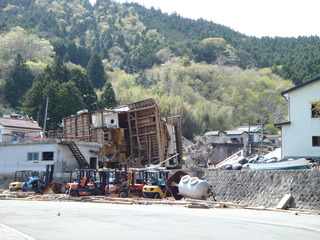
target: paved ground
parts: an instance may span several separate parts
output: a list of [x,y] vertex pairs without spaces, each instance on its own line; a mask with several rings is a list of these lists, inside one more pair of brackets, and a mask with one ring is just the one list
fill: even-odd
[[126,239],[156,239],[185,239],[243,239],[247,240],[254,239],[270,239],[274,240],[279,239],[283,240],[290,239],[308,240],[319,239],[320,233],[320,215],[295,214],[279,212],[220,208],[212,209],[190,209],[183,206],[153,205],[127,205],[92,203],[44,201],[9,200],[0,200],[0,240],[6,240],[35,239],[39,240],[98,239],[115,239],[119,240]]

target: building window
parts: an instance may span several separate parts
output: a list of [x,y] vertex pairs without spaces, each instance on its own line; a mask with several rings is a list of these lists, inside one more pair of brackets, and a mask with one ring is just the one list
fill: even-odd
[[54,152],[42,152],[42,161],[53,161],[54,159]]
[[311,105],[311,112],[312,118],[319,118],[320,116],[320,111],[319,104],[313,103]]
[[37,152],[28,152],[27,155],[27,159],[28,161],[37,162],[39,161],[39,153]]
[[313,136],[312,139],[312,146],[315,147],[320,147],[320,136]]
[[108,131],[104,131],[104,140],[105,142],[109,142],[110,140],[109,136],[109,132]]

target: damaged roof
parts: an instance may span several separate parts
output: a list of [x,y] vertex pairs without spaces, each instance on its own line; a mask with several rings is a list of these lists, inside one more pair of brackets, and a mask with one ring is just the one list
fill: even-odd
[[234,131],[239,131],[254,132],[261,132],[261,125],[253,125],[249,126],[240,126],[234,129]]
[[207,132],[203,135],[210,136],[217,136],[221,133],[225,133],[227,135],[241,135],[247,131],[240,130],[238,131],[233,130],[235,131],[213,131]]
[[19,128],[24,129],[41,130],[42,130],[39,126],[37,122],[33,121],[20,119],[10,118],[0,118],[0,125],[2,125],[4,127]]

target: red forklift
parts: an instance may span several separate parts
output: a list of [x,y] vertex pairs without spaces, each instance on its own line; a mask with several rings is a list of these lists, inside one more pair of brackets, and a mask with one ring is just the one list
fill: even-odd
[[70,180],[66,187],[67,188],[66,193],[70,195],[71,196],[78,196],[101,195],[105,195],[105,188],[107,184],[107,172],[103,170],[89,169],[81,169],[74,172],[71,172],[70,176]]
[[144,185],[143,176],[144,178],[143,171],[139,170],[128,170],[126,165],[124,165],[124,169],[122,169],[122,165],[120,164],[119,164],[117,169],[108,171],[108,176],[107,178],[109,179],[108,183],[106,187],[106,195],[112,197],[118,197],[123,198],[135,196],[142,196],[142,189]]
[[128,171],[114,170],[109,170],[108,173],[108,178],[109,180],[107,185],[106,186],[106,195],[112,197],[117,197],[124,198],[128,197],[128,193],[129,193],[127,181],[128,181],[127,172]]

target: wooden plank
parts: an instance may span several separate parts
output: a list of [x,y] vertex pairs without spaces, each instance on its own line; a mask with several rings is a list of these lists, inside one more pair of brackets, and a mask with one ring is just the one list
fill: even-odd
[[156,123],[157,139],[157,145],[159,154],[158,158],[159,156],[159,162],[163,161],[164,159],[163,160],[163,155],[161,145],[161,137],[160,122],[161,120],[158,112],[156,108],[155,110],[156,110],[155,116],[156,114]]
[[137,118],[137,112],[134,112],[135,119],[134,122],[135,120],[135,125],[137,137],[136,140],[137,138],[138,149],[138,153],[139,165],[141,165],[141,145],[138,144],[140,144],[139,139],[140,136],[138,123]]
[[132,116],[128,111],[127,116],[129,130],[129,134],[130,138],[129,136],[130,141],[131,155],[132,159],[134,159],[134,155],[133,142],[133,138],[132,125],[131,120]]
[[289,207],[290,204],[292,200],[292,195],[290,194],[285,194],[284,196],[278,204],[276,208],[279,209],[287,209],[285,208]]

